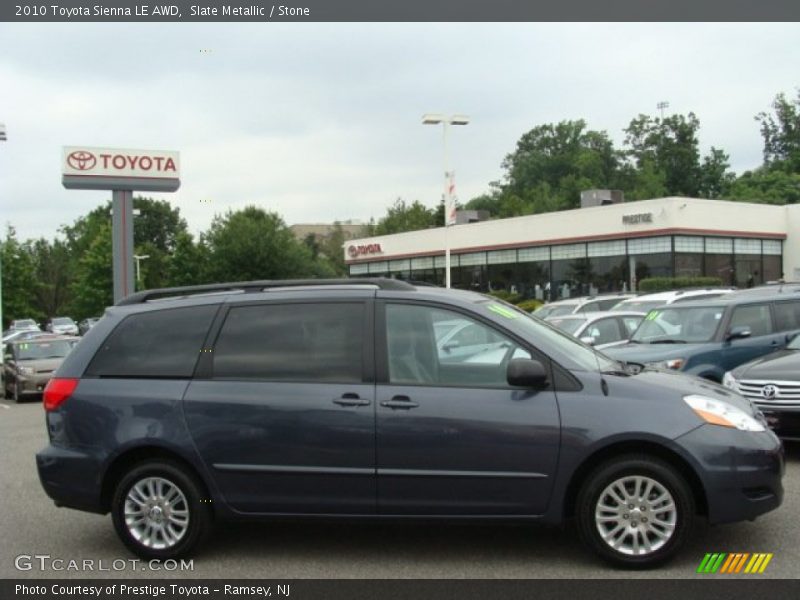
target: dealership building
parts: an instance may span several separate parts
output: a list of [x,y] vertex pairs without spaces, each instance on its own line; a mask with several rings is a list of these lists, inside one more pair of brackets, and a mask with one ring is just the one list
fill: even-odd
[[622,203],[620,195],[596,189],[582,195],[582,208],[543,214],[477,222],[383,236],[350,240],[344,244],[345,258],[351,277],[390,277],[444,285],[445,275],[445,249],[449,242],[451,253],[451,278],[453,287],[484,291],[506,289],[532,298],[549,299],[637,289],[637,282],[655,276],[711,276],[720,278],[723,284],[742,287],[781,279],[800,280],[800,205],[783,206],[679,197],[670,197]]

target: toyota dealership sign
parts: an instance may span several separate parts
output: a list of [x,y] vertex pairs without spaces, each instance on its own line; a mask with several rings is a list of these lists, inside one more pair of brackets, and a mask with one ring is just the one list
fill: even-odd
[[180,184],[180,162],[179,153],[174,151],[146,150],[70,146],[63,148],[62,167],[62,180],[65,187],[72,189],[132,189],[144,191],[176,191]]

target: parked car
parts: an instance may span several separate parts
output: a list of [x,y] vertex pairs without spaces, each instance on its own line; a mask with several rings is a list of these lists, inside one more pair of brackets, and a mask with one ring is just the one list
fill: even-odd
[[88,331],[90,329],[100,320],[100,317],[89,317],[79,322],[78,327],[79,335],[85,335]]
[[760,295],[749,294],[741,296],[730,294],[713,299],[667,305],[649,312],[627,344],[605,349],[606,354],[615,359],[634,362],[681,371],[720,383],[725,372],[751,360],[785,347],[793,335],[800,333],[800,297],[766,292]]
[[777,351],[742,365],[726,373],[723,378],[723,385],[750,399],[764,414],[770,427],[782,438],[790,440],[800,441],[800,336],[795,336],[785,349]]
[[543,319],[550,317],[593,312],[604,311],[609,309],[625,299],[636,297],[632,294],[619,293],[610,295],[580,297],[561,300],[546,304],[532,313],[537,317]]
[[647,313],[628,311],[604,311],[579,315],[571,315],[552,317],[545,320],[551,324],[563,331],[598,349],[602,349],[623,343],[629,339]]
[[19,331],[41,331],[41,329],[34,319],[18,319],[11,322],[9,329],[10,332]]
[[7,344],[12,341],[22,341],[51,335],[39,330],[18,330],[7,334],[2,339],[2,351],[5,355]]
[[[292,517],[480,519],[557,524],[573,516],[584,542],[607,561],[630,567],[652,566],[672,557],[689,537],[697,510],[712,524],[754,518],[782,504],[784,461],[781,443],[747,399],[729,390],[672,372],[630,369],[503,301],[472,292],[415,286],[391,278],[221,284],[138,292],[117,303],[67,357],[43,394],[49,445],[36,455],[41,484],[57,505],[111,515],[116,531],[127,547],[142,557],[165,559],[191,553],[216,521]],[[494,360],[441,361],[437,346],[437,324],[465,320],[508,345]]]
[[709,288],[705,289],[686,289],[640,295],[625,299],[611,307],[610,310],[619,311],[632,311],[647,312],[658,307],[671,304],[719,297],[734,292],[736,288]]
[[46,331],[57,334],[77,336],[79,333],[78,326],[71,317],[54,317],[46,324]]
[[21,341],[13,341],[8,343],[4,356],[4,376],[5,396],[19,403],[24,397],[40,396],[59,365],[68,354],[74,345],[72,339],[59,337],[38,337]]

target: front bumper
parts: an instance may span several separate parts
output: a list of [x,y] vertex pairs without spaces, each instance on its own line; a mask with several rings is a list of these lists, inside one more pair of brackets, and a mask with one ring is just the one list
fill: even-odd
[[675,440],[688,450],[697,464],[696,471],[704,488],[708,507],[708,520],[712,524],[751,520],[780,506],[783,498],[782,478],[785,470],[783,447],[781,442],[772,431],[758,432],[746,432],[715,425],[703,425]]
[[42,394],[44,389],[51,378],[52,378],[53,372],[41,374],[37,373],[32,375],[17,375],[18,388],[20,395],[33,395]]
[[36,454],[37,467],[40,481],[47,495],[58,505],[96,513],[106,513],[107,509],[103,507],[101,496],[101,478],[102,462],[100,458],[85,450],[61,448],[57,446],[50,445]]
[[780,406],[773,404],[765,404],[754,402],[754,404],[763,414],[769,426],[776,434],[780,438],[788,440],[800,441],[800,407],[796,406]]

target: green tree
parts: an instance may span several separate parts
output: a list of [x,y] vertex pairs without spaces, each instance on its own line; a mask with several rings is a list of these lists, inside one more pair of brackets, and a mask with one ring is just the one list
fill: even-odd
[[71,284],[72,301],[71,308],[73,317],[78,320],[91,316],[101,315],[106,307],[113,304],[113,275],[111,258],[112,254],[112,236],[111,225],[108,221],[100,225],[85,251],[77,260],[74,278]]
[[779,93],[773,102],[772,106],[774,114],[763,112],[756,116],[756,120],[760,122],[762,135],[764,142],[764,165],[770,170],[781,170],[791,173],[800,173],[800,89],[797,90],[797,98],[793,101],[788,100],[784,93]]
[[769,170],[766,166],[752,171],[745,172],[730,185],[726,197],[733,200],[781,205],[788,204],[800,203],[800,173],[789,173],[779,170]]
[[169,262],[168,271],[168,286],[181,286],[196,285],[207,282],[205,268],[208,263],[207,257],[208,251],[202,240],[196,245],[191,234],[185,231],[177,235],[175,241],[175,248]]
[[3,330],[14,319],[32,318],[40,321],[47,316],[36,307],[34,300],[37,288],[37,284],[31,247],[29,243],[20,243],[17,238],[15,229],[8,224],[6,232],[5,240],[0,243],[0,256],[2,275],[2,302]]
[[374,235],[383,235],[431,228],[435,226],[436,210],[428,209],[417,200],[410,204],[401,198],[398,198],[393,205],[388,208],[386,215],[377,222],[374,229]]
[[216,216],[203,238],[208,249],[207,277],[212,282],[267,279],[285,279],[333,275],[329,266],[312,260],[310,250],[301,242],[297,241],[280,216],[253,206],[235,212],[229,211],[223,216]]
[[67,310],[70,299],[70,258],[67,246],[63,240],[55,239],[52,243],[41,237],[31,244],[31,253],[37,285],[34,291],[35,304],[38,312],[48,316],[55,316],[68,314]]
[[330,266],[334,275],[338,277],[343,277],[347,275],[347,268],[345,264],[344,251],[343,247],[346,240],[345,232],[338,221],[333,224],[332,231],[322,240],[320,249],[322,257]]
[[584,189],[613,187],[616,182],[622,156],[614,147],[606,132],[589,130],[585,121],[581,119],[537,126],[521,136],[514,152],[508,155],[501,165],[506,171],[505,181],[500,187],[499,214],[513,215],[543,212],[548,209],[563,209],[579,207],[580,193]]

